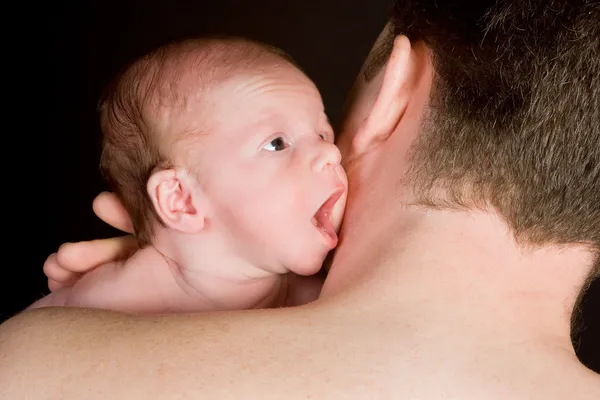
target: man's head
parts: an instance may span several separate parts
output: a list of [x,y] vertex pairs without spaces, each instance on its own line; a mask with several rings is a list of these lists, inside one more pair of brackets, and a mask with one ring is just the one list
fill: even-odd
[[[333,143],[333,133],[326,117],[320,95],[312,82],[282,52],[249,40],[219,37],[184,41],[164,46],[133,63],[118,79],[101,108],[101,120],[104,138],[102,169],[131,216],[139,242],[145,246],[152,241],[154,231],[162,226],[174,231],[192,234],[215,233],[221,236],[224,247],[249,261],[273,272],[284,272],[286,267],[294,267],[298,273],[315,273],[327,253],[336,243],[335,229],[339,226],[345,198],[345,175],[339,164],[341,155]],[[335,208],[327,200],[341,197]]]
[[[410,192],[410,202],[428,207],[493,210],[505,220],[517,240],[524,246],[582,244],[597,252],[600,247],[600,29],[600,2],[591,0],[540,0],[464,2],[456,1],[407,1],[394,2],[390,23],[380,37],[357,82],[357,90],[362,92],[344,129],[348,137],[341,137],[340,146],[348,149],[352,140],[354,156],[404,123],[403,118],[419,114],[419,135],[407,139],[406,153],[397,155],[396,165],[406,167],[402,187]],[[430,92],[420,112],[406,114],[414,87]],[[411,84],[427,68],[431,70],[430,85]],[[412,53],[404,63],[406,46],[401,36],[406,36],[412,46]],[[416,65],[425,53],[429,59],[430,66]],[[389,92],[395,90],[400,96],[393,97]],[[406,108],[395,106],[404,101]],[[392,72],[392,66],[404,71]],[[593,273],[600,273],[598,264]]]

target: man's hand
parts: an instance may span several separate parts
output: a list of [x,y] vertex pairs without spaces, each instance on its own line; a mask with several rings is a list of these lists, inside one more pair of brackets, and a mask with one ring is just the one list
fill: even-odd
[[94,199],[93,206],[94,213],[103,221],[115,228],[130,234],[126,236],[73,243],[66,243],[60,246],[58,252],[50,255],[44,264],[43,269],[45,274],[48,278],[48,286],[51,292],[67,287],[73,286],[80,278],[84,274],[105,263],[125,259],[138,249],[138,245],[133,233],[133,226],[130,218],[125,209],[114,193],[102,192]]

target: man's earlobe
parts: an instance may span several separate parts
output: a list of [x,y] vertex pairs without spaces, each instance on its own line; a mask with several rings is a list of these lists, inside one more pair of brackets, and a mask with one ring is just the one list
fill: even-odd
[[155,171],[149,179],[147,185],[148,194],[161,221],[168,227],[172,229],[187,233],[199,233],[204,227],[205,215],[201,205],[202,203],[198,197],[198,193],[192,185],[185,172],[172,169]]
[[382,84],[371,111],[369,115],[356,134],[352,144],[354,154],[360,154],[369,149],[372,145],[386,140],[394,131],[406,109],[412,93],[410,81],[412,77],[411,70],[411,44],[407,36],[399,35],[394,40],[393,49],[386,65]]

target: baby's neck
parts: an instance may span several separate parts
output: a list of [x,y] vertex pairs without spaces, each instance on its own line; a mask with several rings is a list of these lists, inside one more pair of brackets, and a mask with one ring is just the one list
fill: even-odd
[[165,304],[166,309],[173,312],[189,312],[219,310],[248,309],[275,307],[284,304],[286,295],[286,275],[266,274],[259,277],[249,277],[242,274],[238,276],[232,273],[226,274],[222,272],[237,270],[225,258],[217,265],[203,265],[208,262],[199,255],[191,266],[182,259],[176,259],[173,254],[167,255],[160,249],[154,246],[149,246],[140,250],[127,261],[123,269],[123,274],[144,276],[141,280],[148,289],[151,296],[160,296],[159,300]]

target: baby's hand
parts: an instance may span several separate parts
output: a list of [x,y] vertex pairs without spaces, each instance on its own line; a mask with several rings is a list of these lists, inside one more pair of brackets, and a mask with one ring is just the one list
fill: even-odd
[[71,287],[86,273],[105,263],[126,259],[139,248],[135,237],[131,235],[127,236],[73,243],[66,243],[62,245],[56,253],[51,254],[44,263],[43,270],[48,279],[48,288],[53,292],[63,288]]
[[[125,259],[139,248],[134,236],[128,234],[127,236],[89,241],[62,244],[57,253],[51,254],[43,265],[44,274],[48,277],[48,287],[53,292],[63,288],[72,286],[86,273],[105,263]],[[131,219],[114,193],[102,192],[94,199],[93,210],[100,219],[112,226],[127,233],[133,233]]]

